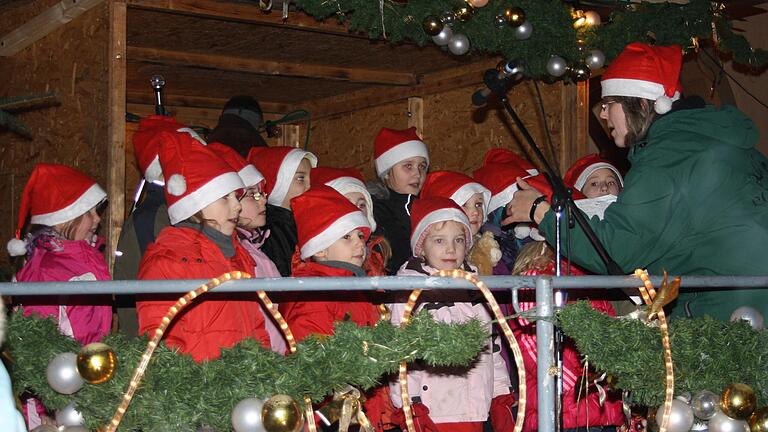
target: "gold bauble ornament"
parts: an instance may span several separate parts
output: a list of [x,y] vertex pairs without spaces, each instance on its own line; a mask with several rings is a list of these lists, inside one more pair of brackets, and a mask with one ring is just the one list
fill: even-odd
[[116,369],[117,363],[117,358],[113,349],[109,345],[99,342],[85,345],[79,352],[77,356],[77,369],[83,380],[91,384],[99,384],[108,381],[113,375]]
[[752,388],[745,384],[739,383],[735,383],[728,386],[722,393],[720,402],[721,410],[729,417],[740,420],[747,420],[756,408],[756,396]]
[[471,17],[474,13],[474,8],[468,4],[464,4],[453,9],[453,12],[456,18],[457,19],[462,22],[467,22]]
[[262,422],[265,429],[269,432],[298,432],[303,428],[304,419],[301,411],[298,405],[290,396],[280,394],[270,397],[264,404],[262,411]]
[[430,15],[425,18],[422,23],[422,27],[425,33],[430,36],[435,36],[439,34],[443,29],[444,25],[442,21],[436,16]]
[[513,27],[517,27],[521,25],[525,22],[525,13],[522,8],[516,7],[511,7],[504,9],[503,14],[506,19],[507,23]]
[[753,412],[753,414],[749,417],[748,422],[751,432],[768,432],[768,407],[763,407]]

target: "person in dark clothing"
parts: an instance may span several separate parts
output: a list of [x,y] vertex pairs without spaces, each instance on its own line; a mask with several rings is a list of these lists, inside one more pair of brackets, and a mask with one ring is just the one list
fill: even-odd
[[241,95],[230,98],[223,109],[216,126],[209,134],[207,138],[209,142],[219,142],[232,148],[245,158],[252,147],[266,147],[267,143],[258,132],[264,121],[263,112],[257,100],[250,96]]
[[375,234],[384,236],[391,245],[392,255],[386,267],[387,274],[395,275],[400,267],[411,256],[410,237],[410,205],[420,192],[425,180],[429,163],[429,157],[427,147],[417,134],[414,127],[404,130],[382,128],[375,139],[374,148],[374,161],[377,175],[383,184],[379,188],[369,184],[369,189],[373,198],[373,211],[377,226]]
[[264,230],[269,230],[269,235],[262,246],[262,250],[274,263],[282,276],[287,277],[291,275],[291,264],[297,241],[296,226],[290,204],[291,199],[304,193],[310,186],[310,170],[317,166],[317,159],[314,154],[297,148],[281,146],[279,147],[255,147],[250,150],[247,159],[253,165],[266,177],[266,192],[268,196],[266,210],[267,223]]

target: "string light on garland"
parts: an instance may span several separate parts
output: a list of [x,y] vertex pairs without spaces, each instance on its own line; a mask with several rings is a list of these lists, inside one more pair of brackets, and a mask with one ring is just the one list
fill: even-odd
[[572,17],[574,20],[573,27],[577,29],[592,27],[601,24],[601,17],[597,12],[593,11],[574,10],[572,13]]
[[474,8],[467,3],[465,4],[454,8],[453,13],[457,20],[464,23],[470,20],[474,13]]

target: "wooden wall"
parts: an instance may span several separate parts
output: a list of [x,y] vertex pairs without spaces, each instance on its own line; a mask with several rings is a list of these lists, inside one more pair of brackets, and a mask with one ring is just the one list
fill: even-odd
[[[25,183],[34,165],[39,162],[55,162],[74,166],[97,179],[106,189],[109,144],[108,133],[108,73],[109,9],[108,2],[104,2],[13,56],[0,58],[0,98],[40,94],[50,91],[56,92],[61,102],[60,106],[19,113],[17,117],[29,126],[33,135],[33,140],[27,140],[7,131],[0,131],[0,192],[5,210],[0,217],[0,238],[3,244],[12,237],[17,223],[19,199]],[[46,0],[31,2],[17,2],[5,7],[0,15],[0,34],[6,34],[59,1]],[[1,254],[0,263],[7,263],[7,254]]]

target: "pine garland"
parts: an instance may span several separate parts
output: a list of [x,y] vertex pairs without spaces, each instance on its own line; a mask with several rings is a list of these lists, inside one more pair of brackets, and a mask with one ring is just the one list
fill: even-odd
[[[145,376],[121,425],[123,431],[195,431],[198,425],[208,425],[219,431],[231,430],[229,414],[238,401],[249,397],[266,398],[275,394],[288,394],[300,403],[307,394],[316,402],[338,389],[351,385],[364,389],[377,385],[382,376],[396,371],[401,360],[419,360],[431,365],[446,366],[466,365],[474,359],[488,339],[487,330],[476,320],[461,324],[436,323],[428,313],[419,313],[404,330],[383,321],[374,327],[361,327],[349,322],[336,323],[335,335],[307,338],[299,344],[297,353],[284,357],[263,348],[254,340],[247,340],[228,350],[223,350],[220,359],[199,364],[194,362],[190,356],[178,354],[161,343],[156,351]],[[51,359],[61,352],[78,352],[80,345],[74,340],[60,334],[53,320],[27,317],[16,311],[8,321],[8,348],[12,359],[11,372],[16,393],[28,389],[38,395],[48,408],[58,409],[73,401],[86,420],[87,426],[94,429],[107,423],[113,414],[147,343],[145,338],[127,339],[121,335],[110,335],[103,341],[113,348],[118,358],[118,368],[111,380],[99,385],[86,385],[72,396],[58,394],[47,385],[45,370]]]
[[[765,367],[768,356],[768,331],[754,331],[746,322],[724,322],[705,317],[694,319],[675,319],[670,324],[670,335],[675,377],[675,394],[705,390],[720,394],[725,387],[733,383],[745,383],[753,388],[761,406],[768,402],[768,374]],[[649,327],[639,320],[619,319],[613,318],[592,309],[589,303],[582,301],[565,307],[560,311],[558,318],[564,333],[574,340],[580,353],[588,357],[590,364],[599,370],[608,372],[615,377],[617,388],[631,391],[632,402],[655,408],[664,402],[664,366],[660,332],[657,327]]]
[[[617,56],[628,43],[636,41],[652,41],[661,45],[678,44],[685,48],[692,46],[692,38],[712,39],[713,21],[718,27],[717,41],[719,49],[724,53],[732,55],[735,62],[757,68],[768,65],[768,52],[761,49],[753,50],[744,37],[733,34],[730,23],[710,0],[693,0],[685,4],[639,2],[634,4],[624,0],[604,0],[599,3],[616,9],[609,21],[593,28],[574,29],[573,24],[572,7],[562,0],[492,0],[484,7],[475,9],[474,15],[465,23],[457,21],[453,26],[454,33],[462,33],[468,36],[472,52],[499,54],[508,59],[516,59],[525,66],[528,76],[550,80],[545,67],[551,56],[558,55],[572,64],[579,63],[590,49],[601,49],[609,61]],[[385,38],[394,44],[406,40],[422,45],[433,43],[422,27],[423,19],[430,15],[439,17],[444,13],[464,4],[464,0],[384,0],[382,17],[380,0],[293,0],[293,4],[306,13],[320,20],[333,18],[348,23],[351,32],[363,32],[373,39]],[[521,7],[533,28],[532,36],[526,40],[515,40],[513,28],[509,26],[499,29],[494,26],[494,17],[506,7]],[[584,41],[584,46],[579,45],[578,40]]]

